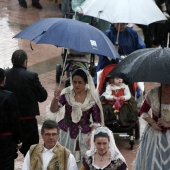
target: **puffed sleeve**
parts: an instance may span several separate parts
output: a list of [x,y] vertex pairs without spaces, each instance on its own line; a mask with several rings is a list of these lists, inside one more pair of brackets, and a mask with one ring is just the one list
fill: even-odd
[[149,111],[151,107],[151,103],[150,99],[152,91],[153,90],[149,91],[147,95],[145,100],[144,100],[143,104],[140,109],[140,112],[139,112],[141,116],[142,114],[143,118],[150,117],[149,113],[148,115],[148,111]]
[[114,99],[114,95],[112,95],[112,91],[110,85],[107,85],[105,93],[105,96],[106,100],[113,100]]
[[92,108],[92,112],[93,126],[95,122],[96,123],[98,123],[96,124],[101,123],[100,109],[99,108],[97,104],[95,104]]

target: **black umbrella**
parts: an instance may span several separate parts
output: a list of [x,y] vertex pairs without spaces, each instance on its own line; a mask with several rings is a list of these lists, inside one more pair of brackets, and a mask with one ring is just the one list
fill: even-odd
[[116,75],[127,81],[131,83],[134,82],[157,82],[170,84],[170,50],[169,48],[165,48],[159,47],[161,48],[149,48],[138,50],[134,52],[129,55],[118,64],[108,75],[112,76]]
[[[163,83],[170,84],[170,50],[169,48],[165,48],[159,47],[161,48],[149,48],[138,50],[134,52],[129,55],[118,64],[109,74],[110,76],[114,76],[116,75],[127,81],[131,83],[134,82],[158,82]],[[161,104],[160,106],[160,110],[159,117],[161,117]],[[161,95],[161,89],[160,91],[160,97]],[[160,104],[161,102],[161,96],[160,98]]]

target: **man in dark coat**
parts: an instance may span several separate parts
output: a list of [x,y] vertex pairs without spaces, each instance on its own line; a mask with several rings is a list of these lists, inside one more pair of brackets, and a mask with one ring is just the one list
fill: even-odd
[[147,48],[158,47],[158,46],[167,47],[168,37],[168,33],[170,32],[169,23],[170,17],[169,19],[170,11],[169,12],[170,5],[170,1],[168,0],[155,0],[155,2],[160,9],[168,20],[166,21],[160,21],[149,24],[148,26],[144,25],[137,24],[142,30],[143,31],[144,39],[145,43]]
[[22,148],[21,146],[20,152],[25,156],[31,145],[39,143],[39,136],[36,115],[40,115],[39,106],[38,107],[38,102],[44,102],[47,98],[47,92],[41,84],[38,77],[38,74],[27,70],[27,55],[25,51],[21,50],[17,50],[13,53],[12,58],[12,62],[13,66],[12,68],[7,70],[6,73],[6,89],[7,89],[15,93],[17,97],[19,108],[20,119],[22,131],[21,134]]
[[14,93],[6,90],[4,90],[5,80],[5,72],[1,67],[0,70],[0,169],[5,170],[13,170],[14,168],[14,160],[17,156],[17,144],[19,144],[20,135],[19,126],[19,113],[17,107],[17,101],[16,97]]

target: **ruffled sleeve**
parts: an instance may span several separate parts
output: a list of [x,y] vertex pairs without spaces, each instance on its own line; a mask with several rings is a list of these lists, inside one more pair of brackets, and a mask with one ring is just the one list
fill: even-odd
[[65,107],[64,106],[66,103],[66,99],[64,94],[60,96],[59,99],[58,103],[59,109],[59,111],[58,111],[54,113],[53,114],[50,110],[50,108],[51,102],[46,108],[46,113],[45,118],[48,119],[57,121],[57,122],[63,118],[64,118]]

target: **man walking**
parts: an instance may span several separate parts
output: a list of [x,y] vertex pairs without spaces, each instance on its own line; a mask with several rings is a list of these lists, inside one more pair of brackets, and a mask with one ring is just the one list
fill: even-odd
[[14,160],[17,156],[17,144],[19,144],[20,133],[19,128],[19,113],[17,109],[17,100],[15,94],[9,91],[5,90],[4,91],[5,79],[5,72],[1,67],[0,69],[0,169],[3,170],[14,170]]
[[32,145],[25,158],[22,170],[36,170],[34,169],[52,170],[56,169],[57,170],[78,170],[76,162],[74,157],[70,152],[69,150],[68,150],[57,142],[58,140],[59,132],[59,128],[56,122],[52,120],[46,120],[43,124],[41,129],[41,133],[44,143],[45,144],[42,144]]
[[20,116],[21,130],[21,135],[22,147],[20,148],[20,152],[25,156],[31,145],[36,144],[39,142],[39,138],[38,127],[37,123],[36,116],[40,114],[38,103],[39,102],[44,102],[47,98],[47,92],[41,84],[38,77],[38,74],[27,70],[27,57],[28,59],[26,52],[22,50],[16,50],[13,54],[11,59],[13,66],[12,68],[7,70],[6,73],[6,89],[15,93],[18,103],[18,107]]

